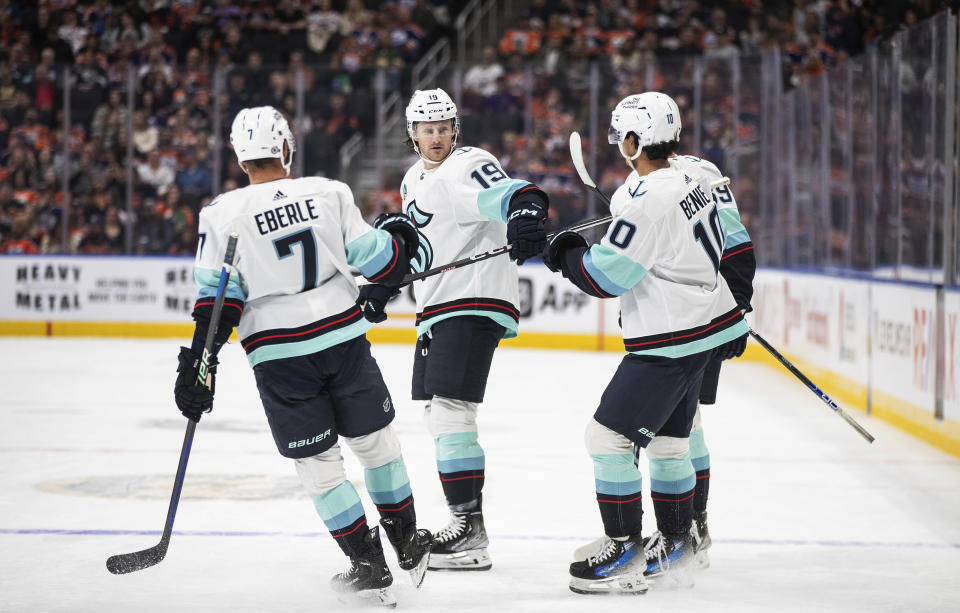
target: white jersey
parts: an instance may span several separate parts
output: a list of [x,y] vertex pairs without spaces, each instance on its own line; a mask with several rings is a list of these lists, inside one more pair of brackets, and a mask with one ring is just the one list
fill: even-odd
[[[418,272],[506,245],[506,216],[511,197],[530,183],[508,178],[494,157],[483,149],[464,147],[455,150],[436,168],[426,171],[421,159],[405,173],[401,186],[403,209],[417,227],[420,234],[420,250],[411,267]],[[423,335],[437,321],[456,316],[477,315],[489,317],[507,329],[505,338],[516,337],[519,318],[517,306],[519,299],[517,267],[507,256],[499,256],[415,282],[414,289],[417,301],[417,335]]]
[[388,232],[374,229],[364,222],[347,185],[337,181],[311,177],[264,182],[224,193],[201,211],[199,219],[199,245],[195,266],[195,278],[199,288],[198,304],[212,301],[216,293],[227,240],[232,231],[239,235],[234,265],[237,274],[231,274],[225,307],[243,309],[237,331],[251,366],[267,360],[310,354],[364,334],[370,326],[356,303],[359,291],[349,266],[356,267],[367,277],[395,262],[394,242]]
[[724,177],[714,164],[707,160],[694,156],[685,155],[668,158],[670,165],[699,182],[704,192],[711,195],[716,206],[724,233],[724,253],[735,254],[738,248],[743,248],[752,241],[741,221],[739,213],[732,189],[728,186],[723,186],[713,189],[711,194],[710,185]]
[[621,296],[621,318],[625,349],[632,353],[676,358],[708,350],[747,333],[747,325],[724,279],[718,272],[723,240],[717,208],[696,179],[669,166],[641,177],[634,171],[614,194],[611,203],[612,222],[605,237],[582,255],[583,268],[601,295]]

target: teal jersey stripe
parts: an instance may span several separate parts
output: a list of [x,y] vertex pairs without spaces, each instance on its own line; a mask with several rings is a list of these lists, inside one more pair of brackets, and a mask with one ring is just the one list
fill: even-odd
[[448,473],[472,470],[481,470],[485,469],[485,456],[482,455],[477,457],[453,459],[451,460],[437,460],[438,471],[442,473]]
[[489,188],[481,190],[478,194],[477,201],[478,209],[481,215],[494,221],[507,221],[507,213],[510,201],[514,193],[531,184],[526,181],[515,179],[507,179],[499,181]]
[[634,457],[632,453],[625,454],[590,454],[594,464],[594,475],[596,480],[614,483],[629,483],[641,480],[642,476],[638,469],[634,464]]
[[680,480],[670,481],[659,480],[651,477],[651,492],[657,492],[667,494],[682,494],[695,489],[696,483],[696,479],[695,475],[691,473],[691,475]]
[[504,314],[497,312],[481,310],[458,310],[453,312],[433,317],[417,326],[416,333],[418,337],[426,333],[434,324],[445,319],[460,316],[470,315],[487,317],[504,327],[506,331],[503,337],[504,339],[515,338],[518,334],[518,323],[510,317]]
[[614,482],[595,479],[595,489],[598,494],[616,495],[621,496],[639,493],[642,488],[642,479],[638,479],[634,481],[620,482]]
[[[325,523],[342,515],[352,513],[351,519],[334,529],[338,529],[350,524],[361,515],[363,515],[363,511],[359,496],[351,482],[345,481],[320,495],[311,495],[316,510]],[[353,512],[358,505],[360,506],[359,514]]]
[[370,322],[363,318],[352,324],[309,340],[266,346],[256,349],[247,355],[248,361],[251,367],[266,361],[311,354],[363,335],[371,326]]
[[705,443],[703,431],[702,429],[691,430],[689,437],[690,453],[693,458],[701,458],[709,455],[708,450]]
[[647,273],[645,267],[635,262],[626,256],[605,245],[595,244],[584,254],[583,261],[584,268],[606,293],[617,296],[624,294],[636,285]]
[[436,455],[437,462],[472,458],[481,458],[485,456],[482,448],[478,442],[478,436],[477,432],[460,432],[462,433],[442,434],[435,439]]
[[384,269],[394,258],[393,242],[390,233],[383,230],[372,229],[346,245],[347,263],[357,268],[363,276],[369,277]]
[[[204,298],[216,296],[221,274],[221,269],[210,269],[198,267],[194,269],[194,278],[198,288],[198,298]],[[226,298],[236,299],[246,301],[246,293],[243,289],[240,283],[239,274],[233,272],[229,278],[225,293]]]
[[654,349],[628,352],[637,355],[651,355],[676,358],[694,354],[709,350],[745,334],[749,332],[749,325],[744,319],[731,327],[699,340],[684,344]]
[[734,208],[725,208],[719,210],[719,216],[725,236],[725,249],[729,249],[743,243],[748,242],[751,240],[747,231],[741,221],[738,211]]

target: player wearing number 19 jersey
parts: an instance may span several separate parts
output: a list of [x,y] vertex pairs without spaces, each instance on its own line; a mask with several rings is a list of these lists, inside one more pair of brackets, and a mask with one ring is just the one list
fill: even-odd
[[[491,568],[481,506],[481,493],[485,476],[485,456],[478,439],[477,412],[483,398],[493,355],[500,340],[518,335],[518,278],[515,265],[506,257],[493,258],[427,278],[414,284],[417,306],[417,340],[413,377],[413,399],[426,401],[426,421],[435,444],[438,473],[451,514],[450,524],[438,533],[428,568],[438,570],[485,570]],[[455,148],[460,129],[456,106],[443,89],[415,91],[406,110],[409,142],[421,158],[406,172],[401,185],[403,209],[420,233],[419,251],[413,268],[424,270],[510,244],[510,258],[518,262],[539,255],[545,245],[548,202],[546,194],[530,182],[508,178],[493,155],[474,147]]]
[[[570,231],[555,235],[544,254],[545,263],[590,295],[602,298],[620,297],[624,343],[627,354],[607,387],[584,435],[587,449],[593,461],[597,499],[607,540],[596,555],[571,565],[571,590],[584,593],[613,592],[641,593],[647,590],[645,576],[666,576],[685,581],[691,580],[686,570],[693,557],[690,529],[692,520],[695,473],[690,459],[688,438],[694,418],[701,379],[715,349],[747,334],[747,323],[718,269],[724,241],[717,208],[697,180],[667,162],[678,145],[680,119],[663,94],[653,92],[626,97],[612,113],[610,143],[616,143],[633,171],[611,199],[612,222],[601,243],[588,248],[585,239]],[[641,540],[641,475],[634,463],[633,445],[644,448],[650,461],[651,493],[659,531]]]
[[213,389],[197,384],[197,360],[208,328],[227,236],[235,232],[239,238],[214,351],[219,351],[236,325],[240,342],[253,369],[266,416],[280,454],[293,460],[298,474],[319,515],[352,564],[350,570],[333,578],[332,587],[350,600],[360,599],[378,605],[396,604],[389,588],[392,582],[376,527],[371,530],[356,490],[346,477],[338,439],[342,439],[354,450],[364,468],[364,481],[403,569],[411,571],[417,587],[422,580],[432,540],[428,531],[416,529],[413,498],[398,440],[390,426],[394,416],[393,404],[364,333],[370,327],[357,303],[358,289],[349,267],[356,267],[368,280],[395,287],[410,268],[406,249],[416,249],[417,234],[374,229],[363,221],[347,184],[321,178],[287,178],[295,146],[285,119],[272,107],[242,109],[232,125],[231,141],[242,169],[250,176],[250,185],[221,195],[199,213],[200,244],[194,270],[200,293],[192,313],[197,323],[192,348],[182,348],[175,394],[180,411],[195,421],[212,406]]

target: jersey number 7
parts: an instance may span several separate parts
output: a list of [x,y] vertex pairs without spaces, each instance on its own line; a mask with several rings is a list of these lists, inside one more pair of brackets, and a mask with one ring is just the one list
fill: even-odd
[[278,258],[282,260],[293,254],[292,246],[299,243],[301,247],[304,280],[301,293],[317,287],[318,263],[318,252],[315,238],[311,229],[305,229],[273,240]]

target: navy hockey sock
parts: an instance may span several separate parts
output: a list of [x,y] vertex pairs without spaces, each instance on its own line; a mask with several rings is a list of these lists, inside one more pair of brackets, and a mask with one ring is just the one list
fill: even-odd
[[445,496],[449,505],[463,504],[479,498],[483,488],[485,473],[485,458],[483,450],[477,441],[477,432],[459,432],[461,433],[442,434],[435,438],[438,473]]
[[398,458],[382,466],[364,471],[367,490],[382,518],[396,518],[400,520],[400,525],[404,527],[416,522],[416,517],[413,496],[403,458]]
[[364,539],[369,530],[362,504],[356,491],[350,481],[344,481],[337,486],[319,495],[311,495],[316,509],[324,523],[344,553],[352,558],[362,554],[368,549]]
[[642,477],[634,462],[634,455],[629,454],[590,454],[593,461],[597,499],[603,523],[605,534],[613,538],[639,535],[641,531],[642,515],[641,493]]
[[690,432],[690,446],[691,460],[695,470],[696,480],[693,503],[695,513],[700,514],[706,511],[709,490],[710,470],[710,456],[705,443],[702,429],[695,429]]
[[659,531],[668,535],[686,534],[689,530],[693,517],[693,504],[696,480],[689,453],[683,458],[659,458],[650,460],[651,484],[651,494]]

